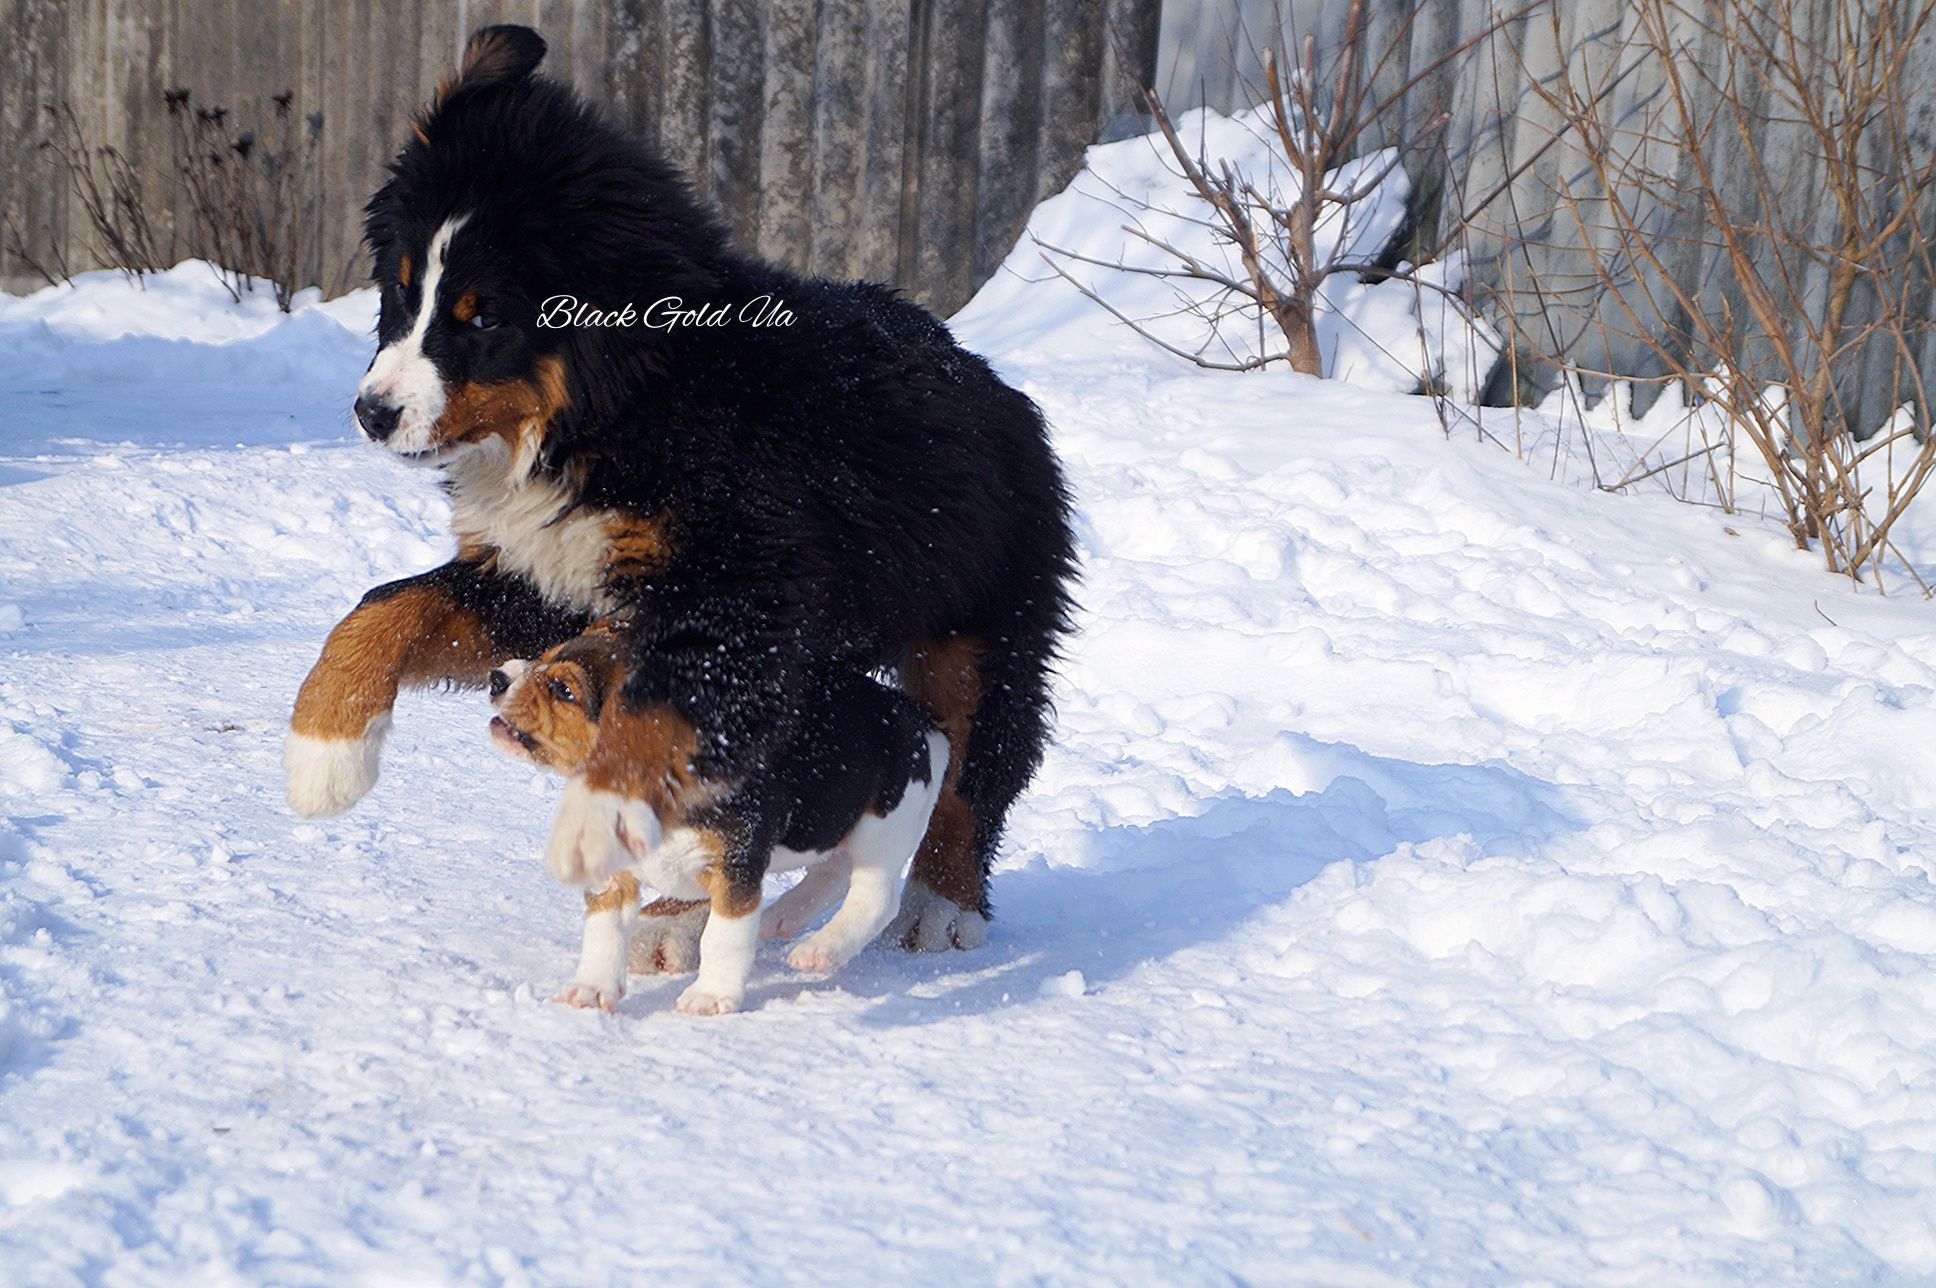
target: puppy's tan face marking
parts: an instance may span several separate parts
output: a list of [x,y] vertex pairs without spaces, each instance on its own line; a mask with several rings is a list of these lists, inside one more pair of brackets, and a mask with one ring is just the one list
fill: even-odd
[[586,706],[593,686],[584,667],[573,661],[542,661],[524,668],[494,703],[497,713],[491,725],[494,742],[509,753],[568,775],[581,770],[597,736],[596,714]]
[[598,734],[598,721],[605,694],[618,665],[616,634],[597,628],[550,650],[536,662],[507,661],[493,676],[492,701],[496,714],[491,723],[492,741],[507,753],[570,775],[582,770]]

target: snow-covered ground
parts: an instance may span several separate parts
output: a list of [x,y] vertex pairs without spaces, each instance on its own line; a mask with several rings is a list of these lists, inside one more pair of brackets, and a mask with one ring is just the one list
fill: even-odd
[[1378,1283],[1926,1281],[1936,1276],[1936,605],[1851,591],[1765,522],[1557,484],[1496,448],[1447,438],[1425,399],[1285,374],[1208,375],[1148,350],[1061,285],[999,276],[958,325],[1046,407],[1080,501],[1086,575],[1053,754],[1015,818],[987,949],[927,959],[876,948],[831,982],[803,982],[763,950],[746,1014],[702,1022],[668,1010],[682,981],[639,980],[615,1017],[547,1003],[574,961],[581,901],[545,879],[538,857],[558,787],[490,751],[479,695],[407,696],[379,786],[353,814],[316,825],[287,814],[277,761],[289,700],[328,627],[368,586],[446,557],[445,505],[429,481],[354,441],[343,410],[368,351],[369,300],[231,308],[204,267],[187,264],[138,293],[109,275],[0,307],[0,1282],[28,1284],[982,1280]]

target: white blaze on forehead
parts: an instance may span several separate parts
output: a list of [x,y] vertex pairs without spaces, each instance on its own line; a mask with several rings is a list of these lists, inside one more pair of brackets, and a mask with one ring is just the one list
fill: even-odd
[[433,446],[432,431],[444,408],[444,387],[441,375],[423,351],[423,340],[438,311],[438,294],[450,244],[466,218],[460,215],[446,220],[432,237],[426,256],[419,307],[408,334],[381,349],[358,387],[358,396],[376,398],[399,407],[401,413],[398,426],[385,445],[400,453],[411,454],[425,451]]

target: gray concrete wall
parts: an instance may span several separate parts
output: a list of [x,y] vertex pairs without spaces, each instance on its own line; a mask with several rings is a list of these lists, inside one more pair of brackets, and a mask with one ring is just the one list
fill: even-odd
[[[803,270],[895,281],[942,310],[957,307],[994,268],[1038,199],[1065,184],[1104,124],[1122,115],[1125,101],[1102,35],[1106,21],[1120,25],[1145,70],[1153,58],[1158,0],[464,0],[394,4],[377,0],[0,0],[0,210],[12,214],[40,258],[61,250],[73,268],[95,266],[85,216],[50,177],[36,143],[47,134],[43,105],[70,103],[92,144],[115,147],[136,161],[152,192],[165,192],[174,150],[163,90],[185,85],[200,105],[221,104],[271,146],[315,111],[325,118],[316,164],[321,228],[308,252],[304,276],[335,291],[363,280],[358,214],[417,107],[453,64],[469,31],[494,21],[532,24],[551,44],[544,70],[573,82],[678,163],[726,216],[742,244]],[[0,278],[15,287],[32,284],[24,265],[0,245]],[[194,252],[187,210],[173,210],[177,254]],[[266,99],[293,90],[293,111],[279,128]]]

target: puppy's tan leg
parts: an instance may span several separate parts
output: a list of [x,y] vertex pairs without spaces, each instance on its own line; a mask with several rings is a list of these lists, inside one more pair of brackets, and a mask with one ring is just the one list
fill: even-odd
[[552,1000],[574,1006],[599,1008],[611,1013],[625,992],[628,941],[639,918],[640,885],[634,873],[620,872],[601,890],[585,894],[586,915],[580,962],[573,980]]
[[759,875],[746,870],[714,866],[704,876],[711,898],[710,914],[700,941],[700,964],[698,978],[682,994],[676,1003],[678,1011],[693,1015],[720,1015],[740,1010],[757,945],[760,922],[761,885]]

